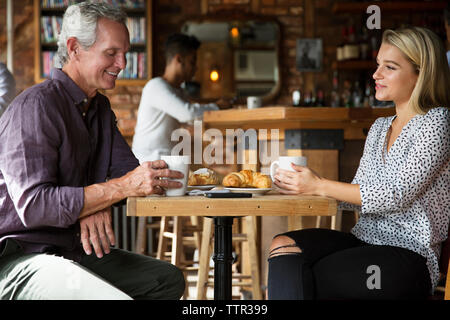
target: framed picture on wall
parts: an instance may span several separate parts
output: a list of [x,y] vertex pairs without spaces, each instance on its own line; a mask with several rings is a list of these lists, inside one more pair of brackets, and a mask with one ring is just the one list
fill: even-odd
[[322,67],[322,59],[323,55],[322,38],[304,38],[302,39],[297,39],[296,52],[296,64],[297,70],[305,72],[309,72],[310,71],[314,72],[321,71]]

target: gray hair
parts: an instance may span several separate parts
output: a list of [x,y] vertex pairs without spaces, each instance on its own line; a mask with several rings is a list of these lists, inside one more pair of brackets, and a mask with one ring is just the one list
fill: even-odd
[[72,37],[76,38],[84,50],[88,50],[95,43],[96,39],[97,23],[99,18],[104,18],[122,23],[126,26],[126,14],[121,10],[106,3],[99,2],[97,3],[87,1],[81,3],[75,4],[68,7],[64,15],[60,34],[59,34],[57,43],[58,49],[55,58],[55,67],[61,67],[67,63],[69,59],[67,48],[67,40]]

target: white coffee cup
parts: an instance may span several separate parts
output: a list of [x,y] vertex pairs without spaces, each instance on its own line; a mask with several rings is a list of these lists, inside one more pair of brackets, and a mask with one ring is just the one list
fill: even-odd
[[248,97],[247,98],[247,108],[250,109],[260,108],[262,105],[262,101],[261,97],[255,96],[250,96]]
[[182,172],[184,174],[184,178],[180,179],[174,179],[172,180],[177,181],[183,184],[183,187],[179,188],[172,188],[166,190],[166,196],[183,196],[186,194],[189,171],[190,156],[184,155],[186,156],[170,156],[161,156],[161,160],[165,161],[167,164],[169,169]]
[[293,163],[296,165],[302,166],[306,166],[307,164],[307,158],[303,156],[280,156],[279,159],[271,163],[270,170],[270,175],[273,181],[275,175],[275,171],[279,168],[290,171],[296,171],[291,167],[291,163]]

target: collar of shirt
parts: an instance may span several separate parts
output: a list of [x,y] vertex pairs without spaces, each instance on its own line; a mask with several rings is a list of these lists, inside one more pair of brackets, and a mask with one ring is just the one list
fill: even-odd
[[[88,99],[86,95],[81,89],[66,73],[62,71],[62,69],[57,68],[53,68],[51,74],[51,79],[56,80],[62,82],[69,95],[72,99],[75,107],[79,110],[84,119],[85,115],[86,117],[87,112],[84,107],[88,101]],[[96,100],[98,92],[95,97],[91,100],[91,104],[89,110],[95,109],[96,104]]]

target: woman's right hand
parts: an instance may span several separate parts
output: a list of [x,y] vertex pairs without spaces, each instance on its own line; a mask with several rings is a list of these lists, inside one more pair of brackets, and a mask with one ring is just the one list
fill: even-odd
[[304,166],[298,166],[292,163],[291,166],[295,171],[290,171],[278,168],[274,177],[275,179],[274,184],[280,189],[279,192],[283,194],[290,194],[319,195],[319,185],[322,180],[320,176],[309,168]]

